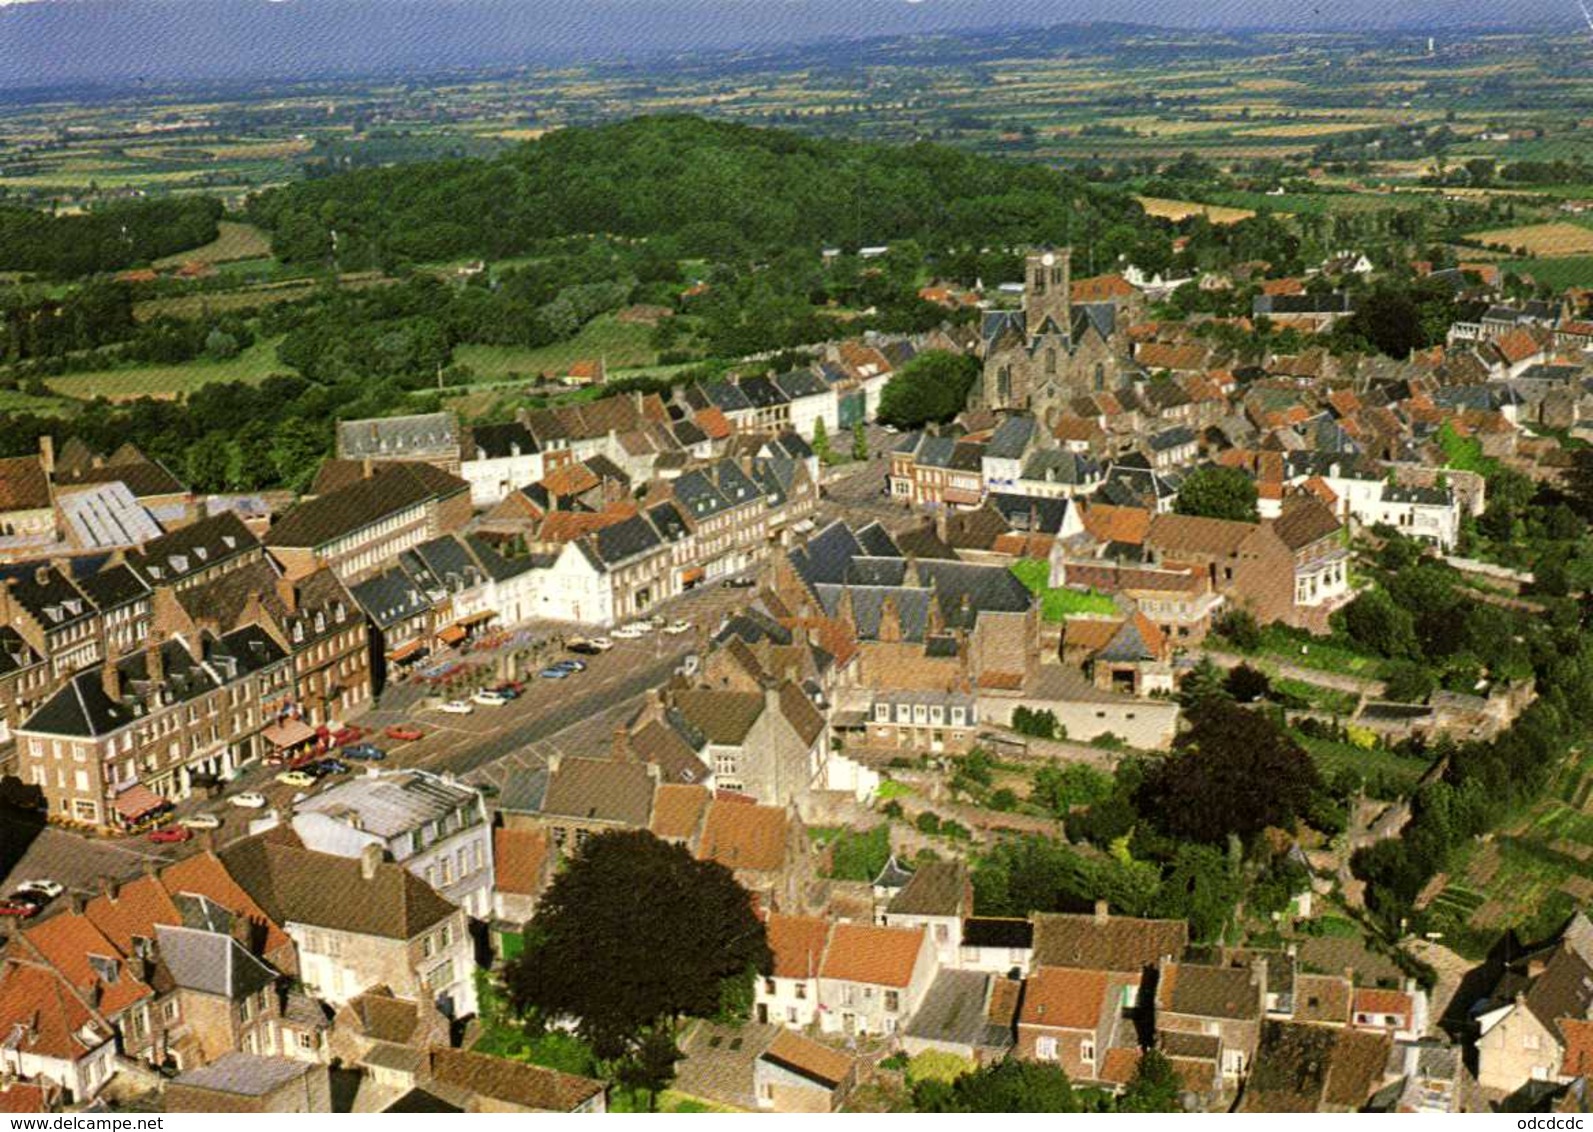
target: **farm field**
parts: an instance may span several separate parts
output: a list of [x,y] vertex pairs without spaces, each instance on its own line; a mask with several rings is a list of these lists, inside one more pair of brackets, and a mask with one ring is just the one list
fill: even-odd
[[1558,290],[1575,286],[1587,286],[1593,282],[1593,255],[1560,257],[1551,259],[1517,259],[1501,262],[1502,270],[1525,276],[1530,275],[1536,282],[1546,284]]
[[1346,771],[1363,776],[1368,794],[1381,800],[1391,801],[1410,792],[1429,767],[1424,760],[1407,757],[1379,747],[1364,749],[1349,743],[1295,734],[1295,738],[1308,752],[1322,775],[1327,776]]
[[1593,229],[1569,222],[1551,222],[1475,233],[1471,237],[1490,245],[1502,245],[1512,250],[1523,249],[1532,256],[1550,258],[1593,255]]
[[1255,216],[1254,210],[1189,201],[1139,196],[1137,199],[1149,215],[1177,221],[1196,215],[1204,215],[1214,224],[1232,224]]
[[621,323],[609,314],[592,320],[571,340],[542,347],[463,345],[455,349],[454,362],[470,367],[481,382],[534,378],[544,372],[556,375],[563,373],[577,360],[603,358],[610,372],[657,364],[657,353],[651,345],[651,326]]
[[1468,957],[1478,957],[1502,928],[1515,924],[1522,940],[1540,939],[1557,927],[1572,908],[1593,902],[1593,754],[1583,751],[1563,769],[1549,795],[1525,814],[1483,843],[1470,846],[1451,871],[1448,882],[1425,911],[1426,929],[1445,932],[1447,944]]
[[[323,284],[312,277],[243,286],[228,290],[210,290],[175,296],[144,300],[134,304],[134,317],[143,322],[161,316],[191,318],[305,299]],[[377,272],[346,273],[338,278],[339,287],[356,288],[385,285],[393,281]]]
[[207,384],[237,382],[256,384],[271,374],[292,372],[291,368],[277,360],[276,347],[279,337],[257,342],[235,358],[225,361],[202,360],[173,365],[131,367],[71,374],[47,379],[47,387],[61,396],[84,400],[102,396],[112,401],[131,400],[143,397],[170,399],[192,392]]
[[268,257],[271,253],[269,240],[265,233],[252,225],[234,221],[219,221],[219,236],[213,243],[157,260],[153,263],[156,268],[176,267],[188,263],[219,264]]

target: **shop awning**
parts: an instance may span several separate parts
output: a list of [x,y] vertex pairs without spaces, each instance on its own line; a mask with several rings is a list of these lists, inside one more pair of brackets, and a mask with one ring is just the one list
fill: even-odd
[[278,723],[267,727],[262,732],[265,739],[278,749],[287,749],[316,738],[315,730],[300,720],[286,719]]
[[119,816],[126,822],[132,823],[168,805],[168,801],[142,785],[135,783],[114,798],[113,806]]
[[466,629],[456,624],[444,629],[438,633],[438,639],[449,645],[454,645],[465,639]]
[[481,611],[459,619],[456,624],[460,626],[469,627],[486,622],[496,616],[495,611],[488,610]]
[[681,572],[681,584],[685,585],[689,585],[700,582],[705,578],[705,570],[701,568],[689,568]]
[[422,640],[413,640],[388,653],[388,661],[403,662],[417,659],[423,656],[429,651]]

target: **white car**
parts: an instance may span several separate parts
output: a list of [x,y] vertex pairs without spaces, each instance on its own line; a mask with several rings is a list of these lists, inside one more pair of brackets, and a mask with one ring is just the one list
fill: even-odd
[[17,888],[43,894],[51,899],[58,897],[65,891],[64,886],[58,882],[48,879],[33,879],[21,883]]
[[664,633],[671,635],[678,635],[690,632],[693,627],[691,623],[681,620],[677,620],[664,627]]
[[249,809],[261,809],[267,804],[264,796],[257,792],[250,791],[231,796],[228,800],[230,805],[240,808]]
[[465,715],[474,712],[471,704],[461,700],[451,700],[438,705],[437,710],[449,714]]
[[644,627],[637,622],[614,630],[612,634],[614,638],[627,640],[638,639],[650,631],[650,627]]
[[614,647],[613,641],[607,637],[598,637],[592,639],[588,642],[590,646],[600,651],[608,651]]
[[179,819],[178,824],[191,829],[212,830],[220,828],[221,820],[217,815],[210,813],[197,813]]
[[470,698],[473,703],[485,706],[500,706],[509,702],[513,698],[503,693],[487,689],[482,689],[474,693]]

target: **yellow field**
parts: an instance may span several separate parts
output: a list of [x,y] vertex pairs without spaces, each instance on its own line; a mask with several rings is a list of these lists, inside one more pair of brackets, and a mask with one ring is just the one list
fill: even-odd
[[265,233],[251,225],[232,221],[219,221],[219,237],[211,243],[198,248],[168,256],[156,261],[155,266],[159,268],[179,266],[191,262],[214,264],[270,256],[270,245]]
[[1291,138],[1311,137],[1350,132],[1372,128],[1374,124],[1362,122],[1303,122],[1299,123],[1278,123],[1234,131],[1237,136],[1252,137]]
[[1196,202],[1139,196],[1135,198],[1141,203],[1148,215],[1178,221],[1191,216],[1203,214],[1214,224],[1232,224],[1256,216],[1252,210],[1205,204]]
[[1546,257],[1593,255],[1593,230],[1565,222],[1547,223],[1473,233],[1472,237],[1489,244],[1503,244],[1512,249],[1525,248],[1529,254]]

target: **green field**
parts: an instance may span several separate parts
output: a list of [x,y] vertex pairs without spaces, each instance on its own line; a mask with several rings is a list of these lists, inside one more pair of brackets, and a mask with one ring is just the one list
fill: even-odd
[[1568,287],[1593,287],[1593,256],[1575,256],[1549,259],[1508,260],[1501,264],[1502,270],[1522,275],[1529,275],[1537,282],[1547,284],[1558,291]]
[[605,315],[592,320],[572,339],[542,347],[463,345],[454,351],[455,361],[472,369],[483,382],[534,378],[544,372],[555,376],[565,373],[574,361],[602,358],[610,371],[655,365],[658,355],[651,345],[651,327],[643,324],[620,323],[613,316]]
[[1351,744],[1296,734],[1295,738],[1310,754],[1320,773],[1327,776],[1346,769],[1365,776],[1368,791],[1372,796],[1390,800],[1385,794],[1406,795],[1412,790],[1428,768],[1427,761],[1403,756],[1379,747],[1365,750]]
[[55,397],[38,397],[17,390],[0,389],[0,413],[32,413],[42,415],[57,415],[70,411],[71,405]]
[[268,257],[271,252],[269,240],[266,234],[252,225],[225,220],[218,223],[218,238],[209,244],[155,261],[156,268],[175,267],[192,262],[210,264],[217,264]]
[[1052,622],[1063,622],[1067,617],[1084,614],[1117,615],[1121,612],[1116,603],[1110,596],[1091,591],[1080,591],[1063,587],[1049,588],[1049,564],[1043,560],[1026,559],[1013,563],[1010,570],[1031,592],[1041,596],[1041,609],[1044,620]]
[[256,384],[271,374],[292,372],[290,368],[276,359],[276,345],[279,338],[259,341],[233,359],[226,361],[202,360],[173,365],[131,367],[78,373],[47,379],[46,386],[60,395],[82,400],[104,397],[111,400],[128,400],[143,397],[166,399],[189,393],[207,384],[237,382]]

